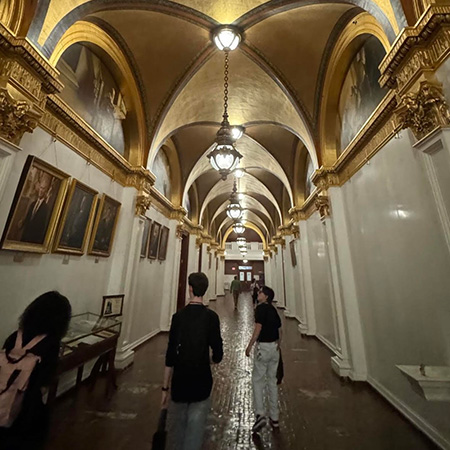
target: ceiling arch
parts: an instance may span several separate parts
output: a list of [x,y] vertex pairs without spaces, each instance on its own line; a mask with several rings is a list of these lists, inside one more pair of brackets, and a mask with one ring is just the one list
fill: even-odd
[[[269,221],[273,227],[273,222],[271,217],[269,213],[265,207],[260,202],[250,195],[245,194],[240,202],[243,208],[251,210],[252,208],[258,210],[267,217]],[[212,223],[219,215],[221,213],[226,210],[226,208],[228,205],[228,201],[224,201],[216,210],[210,221]]]
[[[229,105],[230,124],[244,124],[256,121],[263,121],[276,122],[284,125],[295,131],[305,142],[308,149],[314,149],[315,145],[309,129],[289,99],[272,78],[252,61],[237,50],[230,58]],[[223,90],[223,54],[216,52],[189,81],[180,94],[175,100],[167,114],[163,119],[157,134],[153,140],[149,158],[151,162],[161,143],[177,129],[184,125],[199,122],[212,122],[221,120],[222,114],[222,101],[210,101],[211,98],[221,99],[221,94]]]
[[[240,181],[238,191],[246,192],[253,191],[258,192],[267,198],[274,206],[278,214],[281,224],[282,222],[282,214],[280,206],[270,190],[260,181],[257,178],[250,174],[246,174]],[[208,204],[218,195],[222,193],[231,193],[232,189],[233,189],[234,177],[230,177],[225,181],[218,181],[211,190],[210,190],[202,204],[200,210],[199,222],[201,223],[203,215]]]
[[[237,142],[236,147],[243,156],[241,160],[240,167],[245,169],[250,168],[257,168],[265,170],[271,173],[279,179],[285,187],[291,202],[291,206],[294,206],[293,192],[288,178],[284,170],[274,156],[258,142],[249,135],[244,134],[242,138]],[[213,147],[213,143],[201,156],[197,161],[195,165],[192,169],[185,185],[182,199],[186,198],[187,193],[194,182],[203,174],[211,170],[213,170],[207,157],[206,156]]]
[[[256,231],[261,238],[263,243],[263,248],[266,249],[268,248],[268,240],[267,238],[262,231],[259,225],[257,219],[255,223],[252,218],[251,220],[246,221],[245,226]],[[231,226],[230,224],[223,235],[221,242],[221,247],[224,249],[226,240],[233,230],[232,224]]]

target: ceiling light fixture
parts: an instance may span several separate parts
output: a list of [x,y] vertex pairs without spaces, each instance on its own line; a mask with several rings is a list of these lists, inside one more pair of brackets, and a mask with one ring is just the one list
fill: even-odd
[[213,36],[213,40],[218,49],[222,51],[231,51],[236,49],[241,41],[241,37],[239,31],[233,26],[226,25],[215,29]]
[[235,141],[239,140],[243,135],[245,128],[242,126],[233,126],[231,130],[232,131],[232,135]]
[[[214,35],[214,41],[220,50],[224,50],[225,55],[224,72],[224,105],[223,118],[221,126],[216,135],[216,145],[207,156],[213,168],[219,172],[223,180],[234,170],[239,163],[242,156],[237,150],[234,145],[235,139],[233,130],[228,120],[228,84],[229,62],[229,52],[237,47],[240,41],[240,36],[238,32],[231,27],[225,27],[218,29]],[[236,37],[233,38],[229,37],[232,35]]]
[[237,196],[236,181],[235,181],[233,186],[233,190],[232,192],[229,200],[230,202],[228,206],[226,211],[228,216],[229,217],[235,220],[239,219],[241,217],[242,213],[242,208],[240,204]]
[[245,232],[245,227],[241,221],[237,222],[233,225],[233,229],[236,234],[241,234]]
[[234,173],[235,177],[240,178],[242,178],[245,174],[245,170],[241,168],[238,168],[234,170]]

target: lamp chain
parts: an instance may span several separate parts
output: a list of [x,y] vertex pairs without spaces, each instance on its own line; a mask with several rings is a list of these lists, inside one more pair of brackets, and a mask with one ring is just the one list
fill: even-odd
[[228,85],[229,63],[229,52],[225,50],[224,76],[224,110],[223,117],[224,121],[228,121],[228,114],[227,109],[228,111]]

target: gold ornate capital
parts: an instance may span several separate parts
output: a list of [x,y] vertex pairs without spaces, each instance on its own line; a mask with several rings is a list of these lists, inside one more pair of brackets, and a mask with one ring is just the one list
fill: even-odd
[[329,197],[326,195],[318,195],[315,200],[315,205],[318,211],[319,211],[320,217],[322,221],[326,218],[330,216],[330,206]]
[[276,245],[281,245],[284,249],[285,245],[285,240],[283,236],[281,235],[277,235],[272,238],[272,242]]
[[410,127],[416,139],[420,140],[435,130],[440,127],[446,127],[450,125],[450,113],[448,105],[443,94],[441,83],[433,83],[425,80],[420,83],[418,91],[414,93],[409,93],[402,96],[399,106],[396,111],[402,129]]
[[140,192],[136,197],[135,214],[139,216],[144,216],[146,212],[150,207],[151,203],[151,198],[149,194],[144,192]]
[[326,191],[330,186],[339,186],[340,182],[338,173],[333,168],[329,167],[323,167],[323,166],[316,170],[313,174],[311,178],[312,182],[322,191]]
[[39,115],[32,110],[32,106],[26,100],[17,100],[12,97],[6,89],[0,89],[0,136],[9,141],[17,145],[19,144],[22,137],[25,132],[32,132],[36,127],[38,125]]

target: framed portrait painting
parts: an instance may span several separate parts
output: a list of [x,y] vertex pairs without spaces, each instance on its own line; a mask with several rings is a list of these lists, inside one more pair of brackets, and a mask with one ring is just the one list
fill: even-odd
[[98,204],[95,220],[91,235],[88,253],[93,255],[106,257],[110,255],[111,251],[116,227],[120,210],[121,204],[104,193],[101,200]]
[[158,259],[161,260],[165,260],[166,258],[167,253],[167,249],[169,233],[169,228],[168,228],[164,226],[161,230],[160,236],[160,240],[158,254]]
[[161,224],[157,223],[158,222],[153,221],[151,228],[150,238],[148,250],[148,258],[151,259],[156,259],[158,255],[158,252],[160,236]]
[[144,227],[141,245],[140,257],[143,258],[147,256],[149,240],[150,235],[151,221],[150,219],[145,218],[144,221]]
[[60,215],[70,176],[47,163],[33,156],[28,156],[21,175],[9,214],[1,241],[1,248],[26,252],[47,253],[51,248],[59,215]]
[[292,266],[294,267],[297,265],[297,261],[295,249],[295,240],[291,240],[289,246],[290,244],[290,250]]
[[60,218],[54,246],[54,251],[58,252],[76,254],[83,254],[85,250],[88,234],[94,217],[96,204],[99,193],[75,179],[73,179],[68,193],[66,197],[64,208]]
[[103,300],[101,314],[102,317],[108,317],[121,316],[123,312],[124,294],[114,295],[103,296]]

